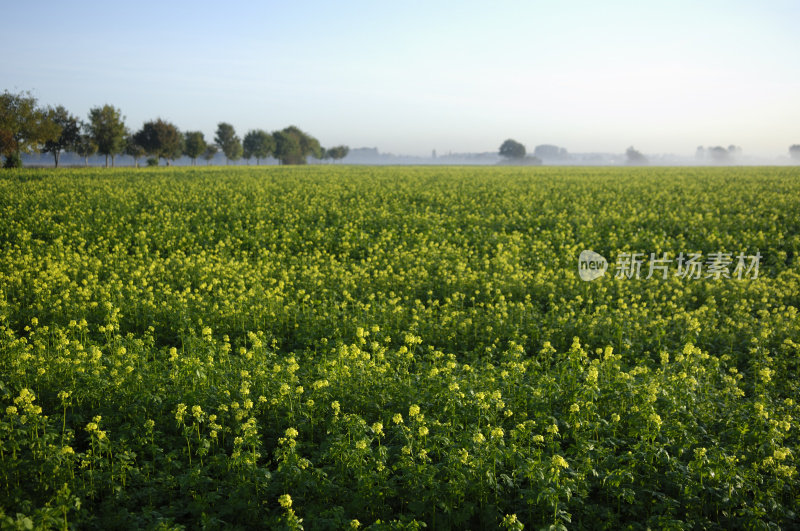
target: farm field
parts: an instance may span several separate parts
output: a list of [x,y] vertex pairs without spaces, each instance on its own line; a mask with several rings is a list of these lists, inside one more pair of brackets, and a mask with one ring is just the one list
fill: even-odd
[[[11,170],[0,173],[0,526],[7,528],[199,528],[412,529],[665,528],[679,529],[790,528],[800,519],[800,434],[800,168],[651,168],[363,167],[327,165],[306,167]],[[608,259],[606,275],[588,282],[579,275],[578,258],[585,249]],[[634,253],[642,253],[641,271],[624,267]],[[699,255],[688,275],[678,256]],[[651,253],[663,260],[651,271]]]

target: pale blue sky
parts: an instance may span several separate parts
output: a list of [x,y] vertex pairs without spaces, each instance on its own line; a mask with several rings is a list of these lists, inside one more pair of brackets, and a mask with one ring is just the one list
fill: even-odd
[[800,1],[615,2],[611,1],[446,2],[194,1],[85,2],[0,0],[0,90],[30,90],[45,104],[62,104],[83,118],[93,106],[109,103],[119,107],[133,130],[157,116],[172,121],[183,130],[201,130],[210,138],[219,120],[231,122],[240,134],[257,127],[272,131],[294,123],[319,138],[323,145],[377,146],[381,151],[416,154],[496,150],[505,138],[514,138],[532,149],[537,144],[553,142],[575,152],[602,151],[621,152],[630,144],[647,153],[669,152],[691,155],[697,145],[741,145],[747,155],[785,155],[789,145],[800,141]]

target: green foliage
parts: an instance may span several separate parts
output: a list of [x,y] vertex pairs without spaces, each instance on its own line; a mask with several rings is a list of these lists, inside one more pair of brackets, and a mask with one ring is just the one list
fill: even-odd
[[306,158],[302,155],[302,151],[299,139],[296,135],[289,134],[283,131],[275,131],[272,135],[275,141],[275,157],[283,164],[306,164]]
[[139,167],[138,159],[139,159],[147,154],[145,148],[140,145],[134,135],[128,135],[125,140],[125,144],[124,153],[130,156],[134,159],[134,163],[137,168]]
[[250,158],[255,157],[258,165],[260,160],[268,157],[275,151],[275,142],[272,136],[268,133],[262,130],[253,130],[248,132],[243,141],[243,157],[249,161]]
[[349,152],[349,146],[338,146],[325,150],[325,154],[326,158],[330,158],[334,160],[340,160],[346,157]]
[[20,154],[41,149],[47,142],[57,139],[61,131],[60,125],[52,119],[52,113],[38,107],[36,99],[29,93],[14,94],[6,90],[0,96],[0,156],[6,156],[6,167],[17,167],[17,163],[21,164]]
[[[155,171],[114,170],[10,171],[0,178],[0,475],[0,526],[12,528],[215,528],[528,529],[551,528],[658,529],[793,528],[798,518],[798,371],[800,367],[800,224],[800,168],[395,168],[314,166],[299,168],[172,168]],[[760,252],[763,258],[758,279],[615,278],[612,273],[588,283],[579,279],[576,259],[587,248],[613,260],[618,252]]]
[[[79,135],[79,136],[74,147],[75,153],[84,158],[85,166],[88,166],[88,158],[96,153],[97,153],[98,147],[90,133],[84,133]],[[126,143],[126,150],[131,144]]]
[[276,131],[272,135],[275,141],[275,156],[279,159],[282,164],[306,164],[308,155],[318,158],[322,157],[323,151],[317,139],[304,132],[295,126],[290,126],[280,131]]
[[3,164],[3,168],[8,169],[22,168],[23,166],[21,157],[18,153],[12,152],[5,157]]
[[57,137],[49,140],[45,141],[42,151],[46,153],[52,153],[54,157],[54,166],[58,167],[60,155],[62,151],[68,151],[74,149],[80,137],[81,125],[77,117],[73,116],[62,106],[47,110],[47,119],[55,125],[60,131]]
[[240,159],[243,153],[243,150],[240,138],[236,135],[234,127],[227,123],[222,122],[218,124],[215,140],[216,144],[223,153],[228,161],[235,161]]
[[134,136],[135,143],[142,147],[147,154],[159,158],[163,158],[169,164],[171,160],[179,157],[183,152],[184,145],[183,143],[184,139],[177,127],[174,124],[164,121],[160,118],[155,121],[146,122],[141,129]]
[[499,155],[511,159],[521,159],[525,157],[526,151],[524,145],[512,139],[506,139],[499,148]]
[[197,158],[203,155],[208,147],[202,132],[198,131],[186,132],[184,138],[184,154],[192,160],[192,164],[194,165]]
[[90,109],[88,127],[93,141],[97,147],[97,153],[105,156],[106,160],[105,166],[108,167],[108,161],[110,156],[112,167],[114,164],[114,159],[116,155],[122,152],[125,146],[125,141],[126,129],[121,111],[113,106],[107,104],[101,107],[97,107]]
[[208,165],[210,162],[218,152],[218,147],[214,144],[208,144],[203,155],[204,158],[207,162]]

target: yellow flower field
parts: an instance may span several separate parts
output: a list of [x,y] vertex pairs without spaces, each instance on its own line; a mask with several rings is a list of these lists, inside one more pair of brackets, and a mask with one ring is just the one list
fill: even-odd
[[[198,528],[387,529],[592,528],[790,528],[800,517],[799,439],[796,419],[800,417],[800,168],[325,167],[10,170],[0,174],[0,526],[11,528]],[[606,274],[588,282],[580,276],[579,257],[586,249],[607,259]]]

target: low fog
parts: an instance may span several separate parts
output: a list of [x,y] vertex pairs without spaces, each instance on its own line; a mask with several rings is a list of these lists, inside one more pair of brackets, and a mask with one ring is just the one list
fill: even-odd
[[[351,147],[347,156],[340,161],[320,160],[309,157],[307,161],[310,165],[329,164],[378,165],[456,165],[593,166],[785,166],[800,165],[800,144],[788,147],[785,155],[770,157],[749,155],[743,147],[733,144],[725,146],[717,145],[698,146],[694,153],[653,153],[641,152],[632,145],[615,153],[609,152],[571,152],[567,147],[550,144],[540,144],[526,149],[525,157],[517,160],[500,157],[499,150],[479,152],[448,152],[440,153],[433,148],[429,156],[407,155],[381,151],[378,147]],[[53,167],[53,156],[48,154],[27,154],[22,156],[25,167]],[[84,167],[84,159],[72,153],[64,153],[60,160],[59,167]],[[249,161],[243,160],[227,162],[223,154],[219,153],[207,164],[213,166],[247,166]],[[116,167],[134,166],[134,161],[130,156],[118,155],[115,162]],[[100,155],[89,157],[88,164],[91,168],[105,165],[105,158]],[[177,166],[189,166],[192,162],[187,156],[171,162]],[[272,157],[261,161],[261,165],[279,165],[278,161]],[[198,166],[206,165],[205,161],[197,161]],[[256,165],[253,160],[249,164]]]

